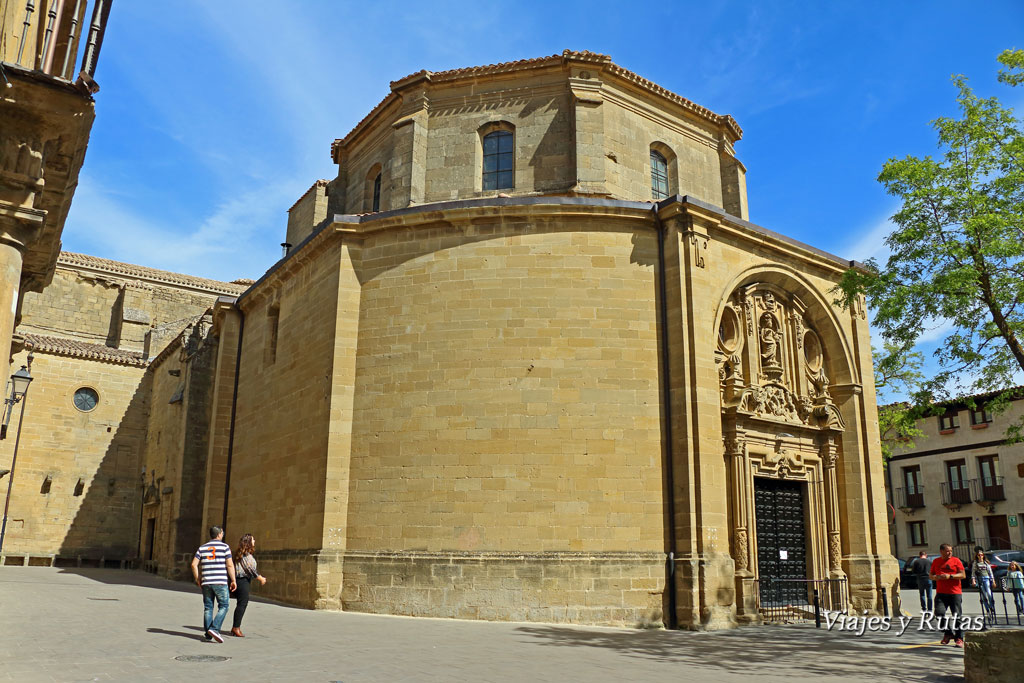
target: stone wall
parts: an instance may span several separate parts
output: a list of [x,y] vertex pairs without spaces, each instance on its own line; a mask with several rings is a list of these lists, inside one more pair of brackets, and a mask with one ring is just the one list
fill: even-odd
[[[11,501],[11,516],[2,552],[15,564],[25,555],[77,563],[80,556],[92,564],[103,559],[119,562],[137,557],[146,531],[139,526],[143,493],[154,483],[153,472],[164,478],[156,492],[175,501],[161,512],[162,528],[197,525],[202,516],[208,430],[200,415],[209,410],[208,385],[212,380],[212,355],[188,387],[164,373],[156,388],[161,400],[154,434],[149,434],[151,374],[145,371],[150,355],[155,355],[225,292],[241,293],[244,287],[76,254],[61,254],[51,286],[38,293],[29,292],[24,296],[18,333],[22,338],[15,360],[18,365],[27,363],[28,350],[34,350],[31,384]],[[197,414],[172,426],[172,414],[181,407],[166,402],[180,385]],[[94,410],[81,412],[73,403],[74,393],[81,388],[93,389],[100,397]],[[0,467],[10,468],[15,440],[13,426],[9,437],[0,443]],[[155,450],[153,460],[174,465],[156,468],[150,463],[143,481],[144,452],[148,444]],[[162,534],[168,555],[182,551],[180,542]],[[183,513],[177,500],[182,488],[188,489]],[[176,460],[166,451],[177,451]]]
[[[3,550],[6,555],[19,554],[38,556],[119,560],[136,556],[139,518],[141,454],[145,445],[148,399],[143,367],[37,352],[31,371],[34,378],[25,401],[17,408],[8,438],[0,443],[0,466],[10,469],[19,413],[24,408],[24,421],[13,484],[9,520]],[[74,392],[82,387],[94,388],[100,399],[91,412],[80,411],[73,403]],[[15,365],[26,364],[26,352],[15,355]]]
[[964,677],[966,683],[1015,683],[1020,680],[1024,664],[1024,631],[1016,630],[992,630],[981,632],[970,632],[965,644]]

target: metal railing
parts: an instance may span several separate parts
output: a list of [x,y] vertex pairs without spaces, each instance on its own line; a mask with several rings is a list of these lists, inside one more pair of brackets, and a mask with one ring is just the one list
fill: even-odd
[[941,493],[941,500],[943,505],[957,505],[970,503],[972,499],[970,490],[966,481],[959,482],[942,482],[940,487]]
[[924,487],[920,486],[915,487],[899,488],[895,489],[895,501],[896,507],[903,509],[908,509],[921,508],[925,506],[924,497]]
[[820,625],[823,611],[845,612],[849,604],[847,582],[846,578],[828,579],[779,579],[768,577],[753,580],[754,592],[758,611],[765,622],[776,623],[789,623],[797,621],[813,621]]
[[999,476],[997,477],[984,477],[970,480],[970,495],[973,500],[981,502],[988,502],[1005,500],[1005,495],[1003,485],[1003,477]]
[[[81,53],[80,74],[90,79],[94,76],[111,6],[113,0],[26,0],[24,4],[19,25],[1,27],[5,40],[0,51],[0,61],[16,64],[24,68],[69,81],[75,79],[74,68],[77,57]],[[90,3],[93,7],[86,33],[85,21]],[[15,9],[8,17],[17,18]]]

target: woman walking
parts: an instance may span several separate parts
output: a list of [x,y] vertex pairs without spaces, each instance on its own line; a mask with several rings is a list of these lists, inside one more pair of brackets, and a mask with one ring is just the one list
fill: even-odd
[[267,579],[259,574],[254,554],[255,548],[255,538],[250,534],[246,534],[241,537],[235,556],[236,577],[237,589],[232,595],[236,600],[236,604],[233,615],[233,626],[231,630],[232,635],[238,637],[245,637],[240,629],[241,624],[249,599],[252,581],[258,581],[261,585],[265,585]]
[[994,596],[992,592],[994,587],[994,576],[990,565],[983,550],[977,549],[971,572],[972,581],[972,585],[978,587],[982,605],[983,612],[987,611],[994,614],[995,610]]

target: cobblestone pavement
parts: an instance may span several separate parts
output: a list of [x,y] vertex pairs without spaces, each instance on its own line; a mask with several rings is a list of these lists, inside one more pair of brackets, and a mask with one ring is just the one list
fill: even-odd
[[[224,645],[201,641],[202,602],[197,587],[131,571],[16,567],[0,567],[0,680],[33,681],[150,681],[211,680],[396,681],[642,681],[669,680],[730,682],[814,680],[875,681],[960,681],[963,673],[963,651],[937,645],[937,635],[910,628],[901,636],[892,631],[861,636],[807,625],[750,627],[721,632],[649,631],[555,625],[424,619],[302,610],[268,602],[251,602],[243,624],[244,640],[228,636]],[[192,656],[225,657],[223,661],[181,661]],[[915,606],[917,591],[905,591],[904,605]]]

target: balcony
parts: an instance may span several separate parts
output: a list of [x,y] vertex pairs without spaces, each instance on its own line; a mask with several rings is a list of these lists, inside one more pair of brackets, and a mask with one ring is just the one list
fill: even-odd
[[992,502],[1005,500],[1003,484],[1003,477],[984,477],[971,480],[971,495],[974,500],[980,502]]
[[3,30],[7,37],[0,52],[0,62],[69,82],[75,80],[76,61],[81,57],[81,78],[88,82],[94,74],[112,0],[92,0],[91,21],[86,25],[89,0],[51,2],[11,2],[5,13]]
[[922,508],[925,506],[923,488],[921,485],[915,487],[899,488],[895,489],[895,506],[906,512],[915,509]]
[[941,499],[942,505],[951,508],[958,508],[964,504],[970,503],[972,499],[970,490],[966,481],[959,482],[943,482],[941,485]]

